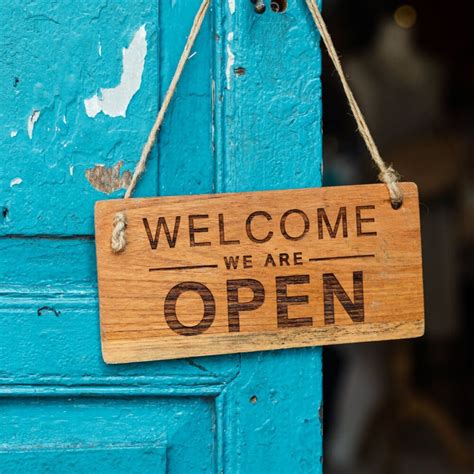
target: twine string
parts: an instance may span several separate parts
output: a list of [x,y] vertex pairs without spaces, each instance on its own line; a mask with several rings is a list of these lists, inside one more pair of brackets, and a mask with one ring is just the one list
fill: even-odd
[[156,140],[157,134],[160,128],[169,105],[174,94],[178,83],[190,54],[193,45],[202,25],[205,15],[211,0],[203,0],[203,1],[196,15],[189,35],[175,72],[167,91],[162,104],[158,113],[154,124],[150,132],[147,140],[144,146],[139,160],[136,166],[130,183],[124,196],[125,199],[130,198],[139,178],[145,169],[146,162]]
[[317,28],[326,47],[329,56],[337,72],[341,82],[350,107],[358,127],[358,131],[362,137],[373,161],[379,169],[378,179],[387,185],[392,205],[395,209],[399,208],[403,201],[403,194],[398,184],[399,176],[392,166],[385,163],[381,156],[362,113],[345,76],[340,60],[336,51],[331,37],[315,0],[305,0]]
[[[315,0],[305,0],[312,17],[340,79],[350,107],[358,127],[358,131],[362,137],[373,161],[379,169],[378,179],[387,185],[393,208],[399,208],[403,201],[403,194],[398,184],[399,176],[392,166],[388,166],[382,159],[362,113],[357,103],[345,76],[342,66],[325,23]],[[140,158],[136,165],[131,181],[124,195],[124,199],[130,198],[140,177],[145,170],[146,164],[168,108],[197,36],[200,30],[211,0],[203,0],[196,14],[186,43],[174,74],[147,140],[142,150]],[[124,250],[126,246],[126,239],[125,235],[127,223],[125,212],[118,212],[114,217],[111,244],[112,251],[118,253]]]
[[[142,150],[140,158],[135,168],[132,178],[124,196],[124,200],[130,198],[140,177],[145,170],[147,160],[155,143],[158,132],[162,124],[164,117],[175,91],[197,36],[201,28],[206,13],[210,4],[210,0],[203,0],[196,14],[186,43],[174,74],[152,128],[145,144]],[[114,253],[118,253],[124,250],[126,245],[125,233],[127,224],[125,215],[122,211],[115,215],[114,219],[111,243],[111,248]]]

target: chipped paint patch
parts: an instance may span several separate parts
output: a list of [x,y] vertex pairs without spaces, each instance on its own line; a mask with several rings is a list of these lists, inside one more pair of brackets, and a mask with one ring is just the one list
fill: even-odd
[[231,75],[232,71],[235,61],[235,56],[232,51],[231,48],[231,42],[232,42],[234,38],[234,34],[235,33],[231,32],[227,35],[227,40],[228,42],[226,48],[227,55],[226,72],[226,79],[227,85],[226,87],[229,91],[231,88]]
[[233,14],[235,13],[235,0],[228,0],[228,5],[230,13]]
[[123,162],[121,161],[111,167],[107,167],[101,164],[97,165],[92,168],[86,170],[85,176],[90,183],[95,189],[104,193],[109,194],[121,189],[125,189],[129,186],[131,179],[131,173],[125,170],[121,176],[120,172]]
[[100,88],[99,93],[89,98],[84,100],[84,103],[87,115],[92,118],[101,112],[111,117],[125,117],[128,106],[136,92],[140,89],[147,50],[146,32],[145,25],[142,25],[135,34],[128,48],[122,48],[122,54],[123,62],[120,82],[116,87],[110,88]]
[[12,130],[10,133],[10,137],[13,138],[17,136],[18,132],[17,130]]
[[211,142],[213,151],[215,151],[215,95],[216,91],[215,80],[212,80],[211,87]]
[[73,176],[74,174],[74,165],[70,165],[69,168],[69,172],[70,176]]
[[13,178],[10,182],[10,187],[13,187],[22,183],[24,181],[21,178],[17,177],[15,178]]
[[40,111],[34,109],[28,119],[27,126],[27,132],[30,139],[32,139],[34,127],[40,116]]

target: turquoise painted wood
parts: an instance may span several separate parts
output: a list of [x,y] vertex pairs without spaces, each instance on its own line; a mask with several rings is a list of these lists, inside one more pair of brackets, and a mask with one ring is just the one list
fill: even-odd
[[[0,397],[0,472],[47,472],[291,473],[321,473],[322,437],[319,417],[321,402],[321,352],[318,348],[107,367],[101,360],[93,228],[93,205],[96,200],[120,197],[171,77],[200,0],[92,0],[51,2],[44,0],[2,2],[0,145]],[[214,0],[169,112],[161,134],[136,195],[146,196],[319,186],[321,182],[321,96],[319,39],[301,0],[290,0],[287,12],[256,15],[249,0]]]

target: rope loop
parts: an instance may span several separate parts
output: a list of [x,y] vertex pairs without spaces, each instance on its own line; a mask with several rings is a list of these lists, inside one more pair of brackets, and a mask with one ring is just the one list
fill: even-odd
[[127,224],[126,216],[123,212],[119,212],[114,216],[111,243],[111,248],[114,253],[118,253],[124,250],[126,245],[125,231]]
[[379,172],[378,178],[381,182],[385,183],[389,191],[392,207],[395,209],[399,209],[403,202],[403,194],[398,184],[400,177],[399,173],[390,165],[383,170]]

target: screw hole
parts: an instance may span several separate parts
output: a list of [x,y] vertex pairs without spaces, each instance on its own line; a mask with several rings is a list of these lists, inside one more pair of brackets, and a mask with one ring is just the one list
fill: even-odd
[[249,403],[256,404],[257,400],[257,398],[254,394],[253,396],[251,396],[249,400],[251,402]]
[[265,12],[266,8],[266,7],[263,0],[251,0],[251,1],[255,6],[255,12],[259,14],[263,14]]
[[287,0],[272,0],[271,4],[271,8],[273,12],[280,13],[282,13],[286,11],[287,9]]
[[234,69],[234,73],[239,76],[245,75],[246,71],[247,70],[243,67],[238,67]]

